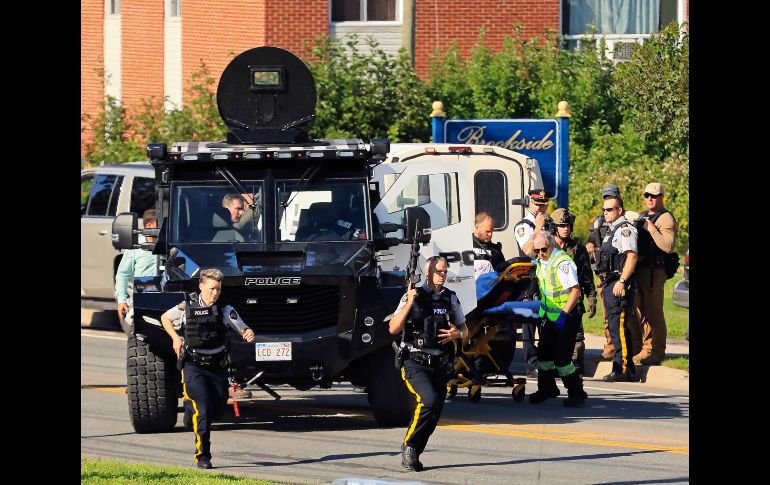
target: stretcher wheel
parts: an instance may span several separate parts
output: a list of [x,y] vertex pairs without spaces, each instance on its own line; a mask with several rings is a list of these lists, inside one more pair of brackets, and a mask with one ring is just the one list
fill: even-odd
[[479,402],[482,396],[481,386],[473,385],[472,384],[469,388],[468,393],[468,397],[469,401],[475,403]]
[[455,384],[448,384],[447,387],[447,398],[451,399],[455,397],[457,393],[457,385]]
[[525,383],[518,383],[518,382],[514,384],[512,392],[512,397],[515,402],[520,402],[524,400],[525,394]]

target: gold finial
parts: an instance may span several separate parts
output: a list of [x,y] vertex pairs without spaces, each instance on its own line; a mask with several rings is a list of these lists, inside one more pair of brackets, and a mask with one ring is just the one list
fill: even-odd
[[555,116],[556,117],[567,117],[567,118],[571,117],[571,115],[568,111],[569,106],[568,102],[564,101],[560,101],[557,106],[558,110],[558,111]]
[[446,115],[444,111],[443,110],[443,102],[439,101],[434,101],[432,104],[432,108],[433,110],[431,114],[430,113],[430,117],[446,117]]

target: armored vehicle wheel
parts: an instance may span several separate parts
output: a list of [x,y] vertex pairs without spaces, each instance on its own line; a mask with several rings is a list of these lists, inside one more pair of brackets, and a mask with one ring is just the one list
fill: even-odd
[[373,352],[369,357],[369,371],[367,387],[368,399],[372,409],[374,419],[378,426],[403,426],[408,424],[414,412],[416,405],[415,399],[411,397],[407,388],[394,364],[394,351],[388,346]]
[[175,427],[177,419],[178,390],[180,378],[174,362],[155,354],[148,345],[131,335],[128,339],[127,362],[127,389],[129,412],[132,425],[137,433],[147,433],[166,432],[171,430]]
[[477,403],[481,400],[482,395],[481,386],[475,385],[470,385],[468,392],[468,398],[470,402]]

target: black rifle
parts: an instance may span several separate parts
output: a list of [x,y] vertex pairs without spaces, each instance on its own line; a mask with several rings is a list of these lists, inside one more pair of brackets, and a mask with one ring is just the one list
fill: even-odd
[[418,265],[419,247],[420,241],[422,237],[422,231],[419,230],[419,218],[415,222],[415,230],[414,239],[411,248],[410,257],[406,272],[406,283],[408,288],[410,282],[413,289],[420,280],[420,275],[415,273]]

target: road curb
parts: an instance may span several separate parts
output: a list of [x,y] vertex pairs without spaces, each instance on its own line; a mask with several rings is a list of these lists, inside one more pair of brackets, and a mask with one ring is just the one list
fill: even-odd
[[[674,390],[689,391],[689,372],[683,370],[660,366],[636,365],[636,374],[642,384]],[[585,377],[595,381],[601,381],[603,376],[609,374],[612,370],[612,362],[608,361],[600,361],[596,366],[595,371],[591,377],[586,373]]]
[[121,329],[116,310],[106,310],[81,307],[81,328],[88,328],[97,329],[101,328],[106,329]]

